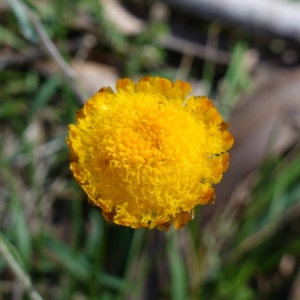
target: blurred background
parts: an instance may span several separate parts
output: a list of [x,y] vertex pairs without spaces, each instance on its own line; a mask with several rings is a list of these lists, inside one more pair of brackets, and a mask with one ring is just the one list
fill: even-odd
[[[299,137],[300,129],[300,5],[299,1],[259,0],[123,0],[0,0],[0,295],[0,299],[110,300],[135,299],[149,300],[184,299],[248,300],[252,299],[293,300],[300,299],[300,157]],[[134,230],[105,222],[97,208],[88,205],[86,196],[74,180],[69,169],[69,153],[65,141],[69,124],[74,122],[76,112],[88,97],[104,86],[113,86],[119,77],[129,77],[137,80],[145,74],[189,81],[193,86],[193,94],[210,96],[230,125],[230,130],[235,138],[235,144],[231,152],[231,166],[216,189],[216,200],[214,205],[196,208],[194,220],[180,231]]]

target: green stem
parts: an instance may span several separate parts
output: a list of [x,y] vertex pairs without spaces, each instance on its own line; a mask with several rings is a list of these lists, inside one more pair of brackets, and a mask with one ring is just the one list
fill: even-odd
[[125,297],[126,292],[128,292],[128,285],[130,269],[133,263],[133,262],[137,257],[138,256],[142,246],[143,241],[145,234],[145,229],[135,229],[134,234],[133,232],[133,237],[128,257],[125,269],[125,277],[122,285],[119,291],[119,293],[117,299],[118,300],[124,299]]
[[43,300],[43,299],[38,292],[37,292],[32,284],[30,279],[28,275],[23,269],[17,261],[11,252],[7,244],[8,242],[6,241],[4,236],[0,233],[0,252],[5,260],[8,266],[22,284],[23,284],[24,288],[28,294],[29,298],[32,300]]

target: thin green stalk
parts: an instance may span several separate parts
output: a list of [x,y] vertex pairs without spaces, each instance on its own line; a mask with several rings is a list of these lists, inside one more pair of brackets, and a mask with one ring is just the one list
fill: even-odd
[[23,285],[25,290],[28,294],[29,298],[32,300],[43,300],[43,299],[33,286],[28,274],[24,271],[20,264],[17,261],[11,251],[8,245],[8,242],[2,234],[0,232],[0,252],[2,255],[8,266],[18,279]]
[[178,236],[173,227],[167,234],[167,253],[169,262],[171,282],[170,283],[170,289],[171,299],[176,300],[187,299],[188,291],[188,277],[187,273],[186,264],[182,256],[178,247],[178,242],[177,240]]
[[128,276],[130,272],[130,268],[131,268],[133,262],[139,254],[144,239],[145,231],[144,229],[136,229],[134,232],[130,249],[128,256],[128,257],[125,270],[125,277],[124,279],[118,295],[117,300],[120,300],[125,299],[126,291],[127,293]]

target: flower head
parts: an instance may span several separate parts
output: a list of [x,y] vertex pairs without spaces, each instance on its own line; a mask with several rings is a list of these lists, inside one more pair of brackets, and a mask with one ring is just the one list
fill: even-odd
[[187,82],[177,81],[173,83],[167,79],[147,76],[141,79],[137,84],[126,78],[118,80],[115,93],[109,88],[103,88],[86,102],[85,106],[76,114],[76,125],[70,125],[67,142],[71,152],[71,169],[77,181],[87,194],[91,203],[101,208],[103,216],[109,221],[134,228],[155,228],[167,230],[173,221],[176,230],[184,225],[193,217],[193,208],[197,205],[212,203],[214,199],[214,190],[212,186],[220,181],[229,164],[229,155],[226,151],[233,145],[233,138],[228,130],[228,125],[223,120],[211,101],[205,97],[192,96],[186,99],[186,95],[191,92],[191,87]]

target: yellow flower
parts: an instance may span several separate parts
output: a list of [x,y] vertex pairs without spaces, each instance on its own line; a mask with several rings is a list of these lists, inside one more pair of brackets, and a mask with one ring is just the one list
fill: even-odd
[[103,88],[86,102],[85,106],[76,114],[76,125],[70,125],[67,142],[71,152],[71,169],[77,182],[87,193],[90,203],[100,207],[106,220],[122,225],[134,228],[157,228],[166,231],[173,222],[176,229],[182,228],[193,216],[193,208],[197,205],[212,203],[214,199],[214,190],[212,186],[220,181],[229,164],[229,155],[226,151],[233,145],[233,138],[228,130],[228,125],[223,120],[211,101],[205,97],[192,96],[186,99],[186,95],[191,92],[191,87],[187,82],[177,81],[173,83],[167,79],[147,76],[141,79],[137,84],[126,78],[118,80],[115,93],[109,88]]

